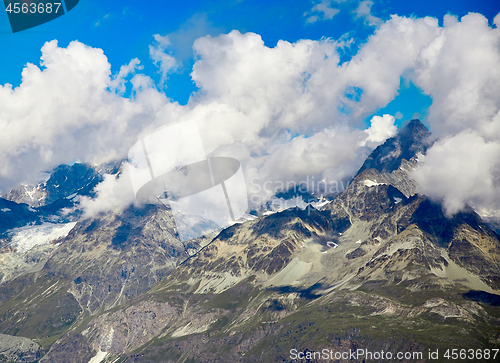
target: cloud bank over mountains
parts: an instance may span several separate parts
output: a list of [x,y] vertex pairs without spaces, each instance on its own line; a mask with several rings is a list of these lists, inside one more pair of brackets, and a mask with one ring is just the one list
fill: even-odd
[[[495,18],[495,26],[491,27],[482,15],[472,13],[459,20],[447,15],[441,28],[435,18],[408,18],[396,16],[382,23],[351,60],[340,64],[340,53],[353,40],[301,40],[295,43],[280,41],[272,48],[266,46],[258,34],[233,31],[228,34],[198,38],[192,46],[197,56],[191,75],[199,89],[185,106],[167,98],[147,75],[141,74],[140,60],[134,59],[114,76],[104,51],[74,41],[66,48],[59,47],[56,40],[47,43],[42,47],[41,68],[30,63],[24,68],[22,85],[14,89],[9,85],[0,86],[0,139],[0,156],[3,161],[0,170],[0,188],[5,191],[21,182],[32,182],[39,172],[76,160],[98,163],[126,156],[129,149],[138,139],[160,127],[196,119],[207,155],[235,157],[241,161],[247,180],[299,182],[309,176],[330,182],[343,180],[354,174],[372,149],[396,132],[393,115],[381,115],[372,118],[370,129],[362,130],[366,118],[385,106],[397,96],[401,76],[410,79],[434,100],[427,119],[433,133],[442,138],[429,152],[422,167],[414,173],[422,192],[443,201],[448,213],[455,213],[468,202],[483,207],[494,201],[499,202],[498,182],[500,135],[500,15]],[[167,52],[168,38],[158,35],[149,51],[165,80],[177,62]],[[123,195],[127,178],[107,179],[100,189],[102,196],[115,201],[94,206],[97,211],[115,207],[128,198],[109,197],[115,187]],[[254,191],[249,183],[249,194],[258,193],[262,201],[272,196],[262,188]],[[125,95],[126,86],[132,91]]]
[[444,27],[439,29],[437,36],[422,49],[417,59],[414,74],[416,84],[432,97],[433,101],[429,111],[429,122],[433,133],[442,139],[429,151],[424,165],[412,175],[422,187],[420,191],[443,202],[447,213],[451,215],[459,211],[468,203],[481,210],[497,209],[500,201],[500,91],[500,14],[494,18],[495,28],[490,27],[486,18],[479,14],[469,14],[459,21],[450,15],[444,17]]

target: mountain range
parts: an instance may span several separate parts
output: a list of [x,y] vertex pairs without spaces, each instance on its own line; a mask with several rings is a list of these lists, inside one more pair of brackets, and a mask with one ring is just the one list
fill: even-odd
[[[440,203],[420,194],[410,175],[423,161],[435,139],[419,120],[413,120],[372,152],[344,191],[316,209],[312,204],[260,216],[197,239],[181,242],[176,232],[173,214],[167,207],[156,205],[133,206],[86,219],[77,213],[67,215],[60,211],[73,205],[76,195],[93,196],[93,189],[102,179],[103,173],[119,173],[120,162],[97,168],[82,164],[57,167],[46,182],[35,186],[21,186],[0,198],[2,234],[0,260],[0,362],[100,363],[159,362],[298,362],[291,352],[350,351],[423,352],[422,359],[402,358],[402,362],[429,361],[428,351],[455,349],[492,349],[500,346],[500,238],[470,206],[450,219],[443,213]],[[449,361],[442,355],[431,361]],[[325,361],[314,357],[309,362]]]

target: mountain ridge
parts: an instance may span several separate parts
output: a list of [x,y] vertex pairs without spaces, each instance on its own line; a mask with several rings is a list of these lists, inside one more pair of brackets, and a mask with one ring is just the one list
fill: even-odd
[[431,147],[435,139],[426,127],[423,125],[419,119],[413,119],[400,129],[396,135],[388,139],[383,143],[375,148],[375,149],[367,158],[357,173],[356,176],[368,169],[375,169],[382,173],[391,173],[399,168],[403,159],[409,161],[418,156],[419,153],[425,154],[428,148]]

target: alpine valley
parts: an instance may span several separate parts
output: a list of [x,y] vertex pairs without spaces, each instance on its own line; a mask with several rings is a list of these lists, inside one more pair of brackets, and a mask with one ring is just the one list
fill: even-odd
[[[443,213],[441,205],[420,194],[409,174],[425,161],[425,153],[435,140],[420,120],[413,120],[372,152],[345,190],[325,203],[309,203],[306,208],[292,208],[274,213],[265,213],[210,235],[182,243],[178,237],[170,209],[156,205],[135,206],[85,219],[74,206],[81,197],[94,198],[94,188],[106,174],[120,174],[120,161],[97,168],[84,164],[57,167],[45,183],[21,187],[4,194],[0,202],[0,362],[88,363],[173,362],[297,362],[290,352],[347,351],[423,352],[421,359],[403,358],[401,362],[451,361],[442,354],[449,349],[494,349],[500,347],[500,238],[471,207],[450,218]],[[429,359],[428,352],[440,351],[439,359]],[[307,362],[325,361],[316,357]]]

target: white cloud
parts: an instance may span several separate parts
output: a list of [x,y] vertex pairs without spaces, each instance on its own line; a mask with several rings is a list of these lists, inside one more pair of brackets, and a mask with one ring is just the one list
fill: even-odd
[[0,157],[2,161],[0,168],[0,188],[5,191],[21,182],[33,182],[40,171],[49,170],[62,163],[70,163],[75,160],[99,163],[125,156],[129,147],[143,128],[146,120],[150,122],[155,119],[155,113],[165,107],[171,107],[166,97],[150,89],[137,90],[135,99],[124,98],[115,93],[113,89],[121,90],[122,77],[138,65],[134,60],[116,78],[111,77],[110,65],[102,50],[89,47],[79,42],[71,42],[66,49],[58,47],[57,41],[46,42],[42,49],[42,69],[30,63],[23,69],[21,86],[14,88],[8,84],[0,86]]
[[500,145],[500,67],[500,29],[489,27],[487,18],[479,14],[471,13],[459,20],[447,14],[444,19],[444,25],[434,39],[421,50],[415,65],[415,83],[433,98],[433,102],[429,110],[428,121],[433,132],[445,140],[435,145],[428,153],[425,166],[414,174],[422,187],[420,191],[443,201],[448,214],[457,213],[466,203],[471,204],[480,209],[498,209],[500,198],[498,191],[498,181],[500,177],[500,159],[498,153]]
[[120,67],[119,73],[113,77],[113,79],[110,83],[110,88],[116,92],[123,94],[125,91],[125,87],[126,79],[129,75],[134,74],[136,70],[140,70],[144,68],[140,64],[140,59],[134,58],[128,65],[124,65]]
[[371,12],[371,8],[373,5],[373,1],[369,0],[364,0],[359,3],[359,4],[357,8],[354,12],[356,15],[356,17],[364,19],[365,23],[366,23],[370,26],[377,26],[381,24],[382,20],[379,18],[374,16]]
[[90,217],[99,214],[99,213],[122,208],[124,206],[135,203],[135,199],[130,179],[128,166],[126,163],[124,166],[123,172],[118,175],[112,175],[106,174],[103,181],[94,189],[97,195],[94,199],[87,197],[82,197],[79,202],[79,208],[84,209],[84,217]]
[[[292,44],[282,40],[273,48],[266,47],[260,36],[252,33],[241,34],[237,31],[215,37],[206,37],[196,40],[194,47],[200,58],[193,67],[192,77],[201,91],[189,101],[193,113],[200,119],[204,119],[205,130],[219,130],[227,142],[238,140],[251,144],[273,137],[285,130],[301,134],[318,132],[327,127],[333,128],[346,125],[350,122],[354,125],[379,107],[384,106],[394,98],[399,87],[400,75],[412,66],[420,48],[432,40],[437,30],[437,20],[428,18],[416,20],[394,17],[378,29],[352,60],[340,65],[337,50],[342,44],[328,39],[320,41],[302,40]],[[359,102],[346,94],[354,87],[362,90]],[[215,149],[215,145],[208,149]]]
[[[310,12],[307,12],[303,15],[308,16],[306,23],[314,23],[319,20],[330,20],[341,11],[337,8],[333,8],[331,4],[335,2],[338,3],[342,1],[336,0],[323,0],[313,6]],[[313,13],[313,15],[309,14]]]
[[445,26],[439,29],[439,35],[422,50],[417,60],[415,76],[417,85],[433,98],[433,103],[429,111],[429,121],[433,130],[438,136],[458,133],[467,128],[478,129],[488,127],[488,124],[500,109],[500,52],[498,46],[500,39],[500,28],[491,29],[488,25],[488,20],[480,14],[472,13],[463,17],[460,22],[455,18],[449,15],[445,16]]
[[170,42],[168,48],[172,55],[180,62],[186,62],[193,57],[193,49],[192,47],[195,40],[200,37],[208,35],[217,35],[223,32],[221,28],[214,27],[212,23],[208,19],[207,13],[196,13],[184,23],[175,31],[168,34],[167,35]]
[[395,119],[393,115],[384,114],[382,117],[378,116],[374,116],[371,120],[371,127],[364,131],[368,134],[367,138],[364,142],[380,143],[384,141],[388,138],[394,136],[397,132],[397,128],[394,124]]
[[483,208],[493,207],[497,205],[500,194],[500,186],[498,177],[500,154],[500,144],[486,141],[474,131],[466,130],[452,137],[445,138],[436,143],[427,153],[424,160],[424,164],[412,174],[419,185],[420,191],[435,199],[442,201],[446,213],[450,216],[460,211],[468,203]]
[[166,51],[170,43],[169,37],[166,35],[161,37],[158,33],[154,35],[155,42],[149,46],[149,50],[150,56],[154,63],[160,70],[161,75],[160,86],[164,87],[166,83],[168,74],[176,70],[180,66],[177,61],[173,56],[166,53]]
[[103,22],[108,20],[114,17],[113,15],[109,14],[105,14],[102,18],[95,21],[94,26],[97,27],[101,26]]
[[[320,19],[319,16],[315,15],[312,15],[307,18],[306,23],[312,24],[319,20]],[[307,11],[304,15],[306,16],[308,14]]]
[[[203,37],[195,42],[194,48],[200,58],[193,67],[192,76],[200,90],[188,103],[189,110],[180,119],[197,119],[207,152],[216,155],[233,155],[243,162],[248,180],[258,178],[262,184],[267,181],[301,181],[308,175],[321,180],[327,177],[331,181],[339,181],[354,174],[370,150],[357,145],[375,146],[394,133],[393,117],[388,115],[374,119],[374,124],[369,133],[358,131],[354,126],[379,107],[385,106],[397,94],[401,74],[413,64],[420,48],[433,38],[437,29],[437,21],[432,19],[409,19],[394,16],[391,21],[384,24],[352,60],[340,65],[337,49],[344,44],[330,40],[317,41],[303,40],[293,44],[281,40],[274,48],[266,47],[260,36],[252,33],[241,34],[236,31],[216,37]],[[352,97],[352,89],[359,89],[359,98]]]
[[[298,185],[306,181],[306,188],[310,191],[318,191],[318,188],[333,184],[337,184],[354,174],[367,156],[370,150],[356,146],[367,137],[362,130],[336,130],[326,129],[309,137],[299,136],[277,147],[273,153],[251,160],[247,168],[251,173],[253,179],[251,195],[259,194],[264,201],[278,191],[286,191],[288,187]],[[265,185],[275,186],[270,188]],[[284,186],[283,190],[278,188]],[[311,182],[316,179],[316,183]],[[318,184],[322,180],[322,185]]]

